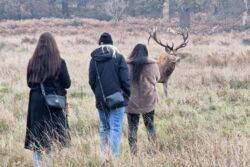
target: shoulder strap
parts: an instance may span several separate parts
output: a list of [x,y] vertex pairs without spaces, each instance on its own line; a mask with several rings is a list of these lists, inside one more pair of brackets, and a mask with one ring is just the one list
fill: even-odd
[[106,101],[106,97],[105,97],[102,85],[100,76],[97,65],[97,62],[94,60],[96,70],[97,74],[98,81],[100,86],[101,91],[104,101]]
[[43,96],[46,96],[45,89],[43,83],[40,83],[40,85],[41,91]]
[[[43,97],[45,98],[46,94],[45,89],[43,83],[40,83],[40,86]],[[46,102],[44,103],[46,107],[49,112],[50,117],[50,121],[52,121],[53,123],[52,118],[50,111],[51,113],[51,111],[47,103]]]

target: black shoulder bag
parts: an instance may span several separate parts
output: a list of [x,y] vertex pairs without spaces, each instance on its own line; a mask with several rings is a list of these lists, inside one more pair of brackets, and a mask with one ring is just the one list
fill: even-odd
[[96,61],[93,62],[95,62],[95,66],[97,74],[98,81],[100,85],[101,92],[104,100],[105,106],[109,109],[114,109],[120,106],[124,103],[124,97],[121,91],[115,92],[115,93],[111,95],[106,97],[104,94],[104,93],[101,81],[100,75],[98,70]]
[[55,94],[50,94],[46,95],[45,89],[43,83],[40,84],[42,94],[45,100],[46,105],[49,107],[59,109],[65,109],[66,107],[66,98],[63,96]]

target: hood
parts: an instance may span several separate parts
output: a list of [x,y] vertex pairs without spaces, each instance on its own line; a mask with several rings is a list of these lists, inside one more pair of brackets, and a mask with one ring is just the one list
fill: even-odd
[[116,53],[118,53],[118,51],[114,46],[110,45],[101,45],[100,47],[96,49],[91,53],[91,57],[96,61],[100,62],[107,61],[111,59],[116,57]]

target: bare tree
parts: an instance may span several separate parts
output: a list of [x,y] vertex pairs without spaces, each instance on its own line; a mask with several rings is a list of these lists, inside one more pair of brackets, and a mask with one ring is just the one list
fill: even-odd
[[106,8],[106,12],[110,14],[108,15],[111,15],[114,21],[117,22],[121,20],[124,14],[125,10],[127,6],[127,3],[123,0],[108,0],[108,1],[105,6]]
[[87,7],[86,6],[89,2],[91,0],[77,0],[77,8],[83,7]]
[[181,2],[183,2],[179,7],[178,12],[179,10],[179,26],[183,29],[190,28],[191,24],[191,11],[192,7],[190,1],[188,0],[184,0]]
[[243,26],[246,25],[248,16],[248,0],[244,0],[245,8],[244,12],[243,13],[242,20],[242,24]]
[[164,0],[163,8],[162,13],[163,11],[163,18],[167,19],[168,21],[170,19],[169,15],[170,1],[171,0]]
[[68,17],[71,15],[69,13],[68,0],[62,0],[62,4],[61,2],[62,6],[62,11],[63,17]]
[[127,0],[128,6],[129,8],[128,9],[131,16],[135,16],[136,12],[135,5],[135,0]]
[[218,12],[218,0],[209,0],[203,3],[203,7],[205,12],[208,12],[209,16],[211,17],[217,14]]
[[49,4],[55,6],[56,0],[48,0]]
[[169,0],[169,17],[170,19],[174,17],[175,15],[175,0]]

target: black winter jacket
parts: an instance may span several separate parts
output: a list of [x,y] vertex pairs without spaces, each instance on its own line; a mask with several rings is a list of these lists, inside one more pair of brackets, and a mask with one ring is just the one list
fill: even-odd
[[114,55],[112,49],[104,47],[104,48],[100,47],[92,52],[91,55],[92,58],[90,62],[89,71],[89,83],[93,92],[94,92],[96,99],[96,105],[97,109],[102,110],[106,109],[104,103],[104,101],[102,93],[99,82],[97,77],[97,73],[95,65],[95,60],[96,62],[98,71],[100,75],[100,78],[102,85],[105,97],[106,97],[113,94],[118,91],[122,91],[124,93],[125,101],[123,105],[121,107],[127,105],[130,94],[130,85],[128,71],[128,67],[125,60],[123,56],[117,52]]

